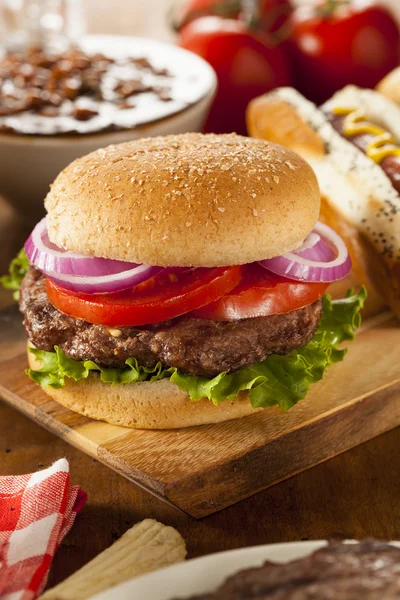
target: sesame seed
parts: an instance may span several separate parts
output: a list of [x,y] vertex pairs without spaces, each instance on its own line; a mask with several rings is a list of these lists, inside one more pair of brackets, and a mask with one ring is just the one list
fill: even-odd
[[225,211],[225,209],[221,207],[218,207],[218,211],[222,213],[226,212]]
[[278,185],[279,181],[279,177],[276,175],[274,175],[273,179],[275,183],[277,183]]
[[122,333],[121,330],[112,328],[109,328],[107,332],[110,335],[115,338],[116,338],[120,337]]
[[254,216],[257,217],[259,213],[258,213],[257,209],[254,209],[253,207],[253,212],[252,210]]

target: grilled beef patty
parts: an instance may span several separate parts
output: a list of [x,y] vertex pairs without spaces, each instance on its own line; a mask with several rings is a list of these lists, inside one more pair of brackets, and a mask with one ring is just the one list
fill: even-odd
[[31,267],[22,284],[20,299],[20,309],[24,316],[24,323],[30,341],[39,349],[52,351],[57,344],[66,355],[76,360],[92,360],[102,367],[122,367],[128,358],[135,357],[142,366],[153,367],[160,361],[163,365],[176,367],[180,372],[199,376],[212,377],[222,371],[232,372],[263,360],[271,354],[286,354],[310,341],[318,325],[322,308],[321,299],[303,308],[285,314],[239,320],[232,322],[206,320],[184,316],[149,326],[115,328],[94,324],[66,315],[55,308],[47,298],[44,275]]
[[261,567],[242,571],[232,576],[214,593],[194,597],[190,600],[263,600],[269,598],[276,600],[393,600],[400,598],[400,549],[387,544],[373,541],[367,541],[356,544],[332,543],[309,556],[286,564],[276,564],[268,561]]

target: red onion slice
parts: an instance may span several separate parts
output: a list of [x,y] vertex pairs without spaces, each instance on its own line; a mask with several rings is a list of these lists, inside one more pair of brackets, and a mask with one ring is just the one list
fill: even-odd
[[31,264],[40,270],[61,286],[72,291],[86,293],[110,293],[124,290],[139,284],[161,271],[163,267],[157,267],[83,255],[77,253],[66,251],[52,244],[48,237],[46,222],[46,217],[35,228],[25,244],[25,250]]
[[47,275],[50,279],[64,288],[76,292],[89,293],[109,293],[121,291],[135,286],[152,277],[161,271],[163,267],[155,267],[142,264],[121,272],[109,275],[101,276],[62,275],[53,273]]
[[344,242],[340,236],[329,227],[318,221],[313,230],[306,239],[302,246],[295,252],[290,252],[284,255],[259,262],[263,267],[276,274],[295,280],[311,282],[330,282],[342,279],[347,276],[351,269],[351,260]]
[[64,250],[56,246],[49,240],[47,231],[46,218],[43,218],[36,226],[25,244],[25,250],[31,264],[40,270],[47,274],[94,276],[104,276],[121,273],[124,270],[130,270],[138,265],[133,263],[103,258],[93,257]]

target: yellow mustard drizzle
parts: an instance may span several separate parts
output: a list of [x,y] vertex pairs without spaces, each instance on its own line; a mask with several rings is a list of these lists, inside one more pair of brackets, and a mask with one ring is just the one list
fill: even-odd
[[372,160],[378,164],[382,162],[387,156],[400,156],[400,147],[396,145],[396,141],[391,134],[379,126],[369,122],[362,110],[352,108],[338,107],[334,107],[331,112],[336,115],[345,116],[343,124],[343,131],[344,135],[349,136],[369,134],[377,137],[367,147],[365,152]]

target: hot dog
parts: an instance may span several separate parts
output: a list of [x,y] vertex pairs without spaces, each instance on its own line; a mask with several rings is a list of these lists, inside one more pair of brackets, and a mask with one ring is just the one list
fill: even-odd
[[255,100],[248,107],[247,120],[250,134],[272,140],[292,148],[302,155],[311,165],[316,172],[324,201],[322,216],[340,231],[346,230],[358,279],[383,299],[400,318],[400,108],[376,91],[359,89],[353,86],[347,86],[319,108],[291,88],[282,88]]
[[380,165],[390,180],[396,191],[400,193],[400,146],[396,144],[396,141],[388,131],[368,121],[362,112],[349,109],[339,110],[335,112],[326,112],[327,117],[331,123],[335,130],[366,154],[373,160]]

